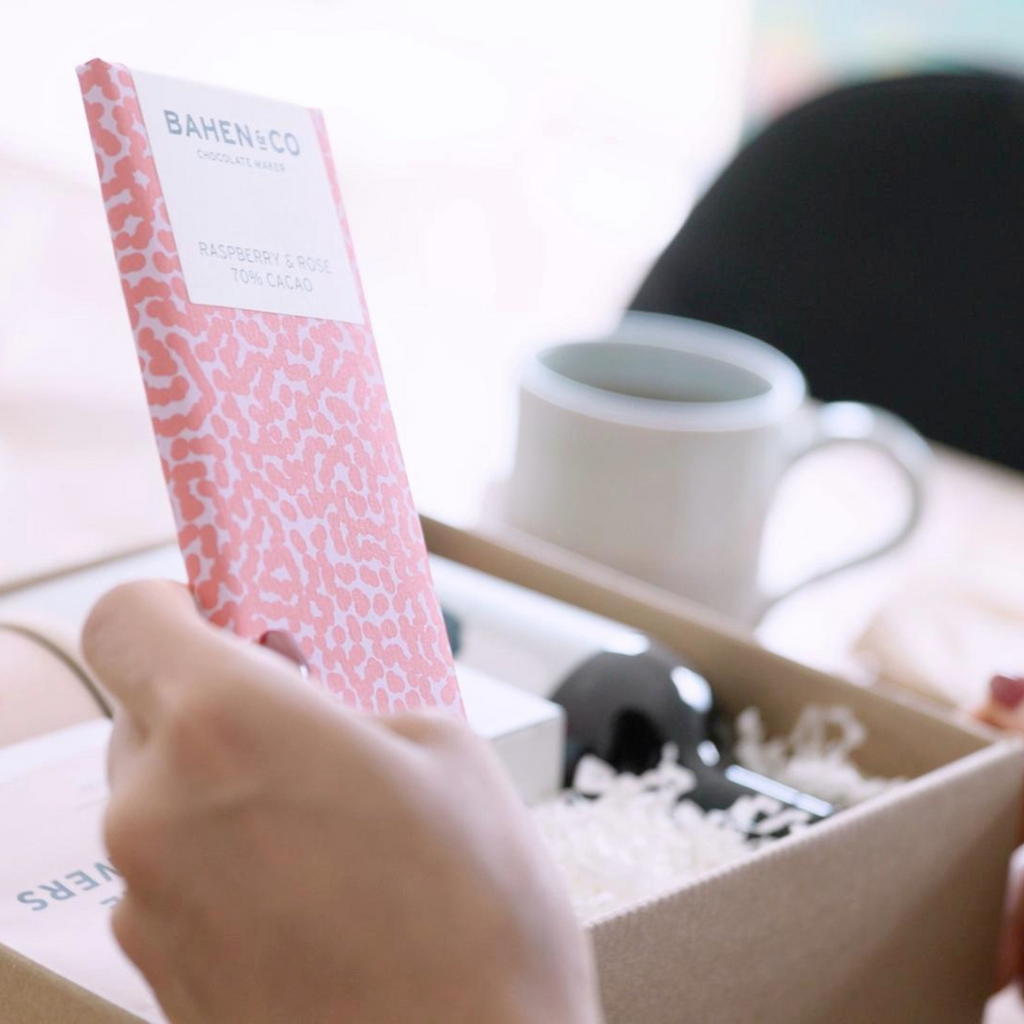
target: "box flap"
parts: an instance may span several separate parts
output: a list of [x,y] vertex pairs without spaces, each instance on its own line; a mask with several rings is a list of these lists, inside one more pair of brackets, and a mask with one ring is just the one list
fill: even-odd
[[[769,733],[787,734],[806,704],[847,704],[867,727],[868,740],[857,753],[858,765],[868,773],[886,776],[916,776],[988,746],[994,734],[978,724],[952,721],[937,706],[915,695],[868,689],[767,650],[729,620],[687,600],[549,544],[522,536],[502,533],[500,540],[458,529],[423,516],[424,531],[430,551],[651,633],[684,655],[707,674],[725,711],[734,715],[751,705],[759,707]],[[766,687],[772,687],[771,700],[765,700]]]
[[140,1018],[114,1005],[0,944],[0,1020],[15,1024],[143,1024]]
[[608,1024],[675,1024],[684,1019],[710,1024],[756,1021],[765,1024],[879,1024],[927,1020],[931,1024],[977,1024],[991,988],[1008,853],[1016,835],[1022,764],[1016,742],[993,746],[750,857],[662,899],[597,923],[593,931]]

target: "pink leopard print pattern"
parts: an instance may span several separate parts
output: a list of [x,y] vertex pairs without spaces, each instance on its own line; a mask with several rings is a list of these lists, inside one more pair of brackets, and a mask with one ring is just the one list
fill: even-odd
[[[105,205],[185,567],[199,606],[212,621],[250,638],[270,629],[287,630],[297,638],[319,682],[352,707],[379,712],[435,707],[459,714],[462,708],[448,643],[431,580],[422,532],[410,495],[361,290],[365,326],[190,303],[132,78],[126,67],[95,60],[78,69]],[[321,113],[311,110],[351,262],[356,263]]]

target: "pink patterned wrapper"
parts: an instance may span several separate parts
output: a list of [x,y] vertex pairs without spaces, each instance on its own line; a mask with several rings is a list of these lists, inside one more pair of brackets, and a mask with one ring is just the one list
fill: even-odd
[[[422,531],[411,497],[362,292],[356,276],[362,324],[191,303],[132,74],[123,66],[94,60],[78,69],[109,225],[181,548],[197,603],[211,621],[252,639],[273,628],[294,634],[319,682],[349,706],[375,712],[436,708],[461,715],[462,706],[442,617],[432,584]],[[309,109],[353,272],[356,263],[322,115]]]

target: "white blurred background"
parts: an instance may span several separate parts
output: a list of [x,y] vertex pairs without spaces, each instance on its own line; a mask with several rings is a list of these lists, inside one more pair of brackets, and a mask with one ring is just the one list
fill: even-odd
[[[460,0],[175,0],[0,0],[0,436],[26,432],[69,492],[104,516],[82,460],[114,458],[110,442],[130,436],[144,484],[125,484],[123,515],[164,516],[132,344],[105,224],[74,67],[92,57],[324,108],[378,343],[416,500],[423,509],[459,522],[475,519],[486,481],[501,475],[510,457],[517,366],[525,353],[546,341],[601,331],[614,322],[648,267],[751,126],[834,79],[906,70],[938,59],[1020,67],[1024,61],[1024,5],[1017,0],[737,0],[711,4],[700,0],[520,0],[514,4]],[[0,490],[26,487],[5,476],[0,472]],[[7,534],[13,511],[0,508]]]
[[749,3],[521,1],[511,5],[451,0],[298,0],[282,2],[104,0],[50,3],[16,1],[3,7],[0,35],[0,401],[90,423],[145,422],[134,352],[115,269],[74,69],[92,56],[324,108],[381,356],[416,499],[423,508],[461,519],[475,514],[481,486],[508,459],[517,363],[540,340],[598,331],[614,321],[649,264],[678,226],[697,192],[730,153],[739,136],[748,53]]

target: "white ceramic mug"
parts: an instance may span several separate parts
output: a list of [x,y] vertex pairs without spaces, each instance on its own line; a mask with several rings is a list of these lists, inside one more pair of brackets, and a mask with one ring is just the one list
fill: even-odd
[[891,413],[858,403],[811,404],[801,371],[787,356],[761,341],[715,325],[657,314],[630,313],[609,338],[555,345],[536,354],[527,365],[521,381],[516,455],[503,513],[510,525],[752,623],[781,595],[760,593],[757,578],[764,523],[778,483],[793,460],[827,443],[856,441],[872,445],[886,452],[905,473],[912,498],[904,521],[882,544],[812,578],[816,579],[885,553],[906,538],[920,517],[924,475],[930,456],[926,443],[908,424]]

